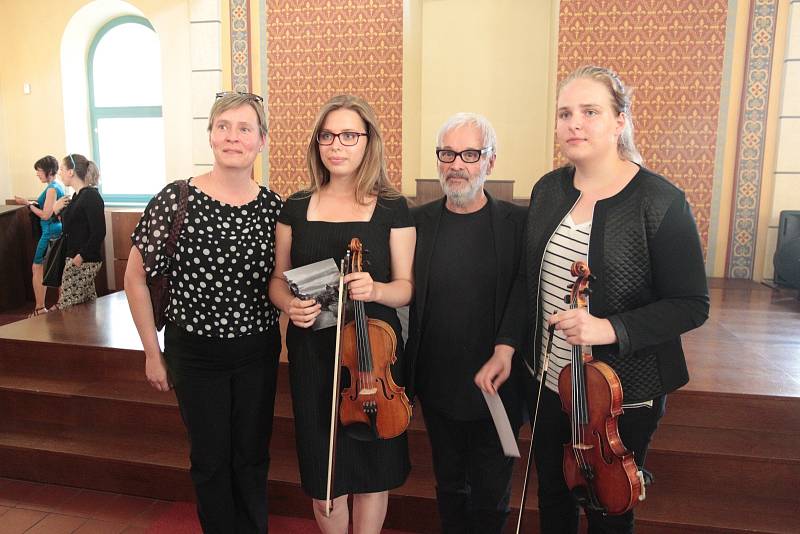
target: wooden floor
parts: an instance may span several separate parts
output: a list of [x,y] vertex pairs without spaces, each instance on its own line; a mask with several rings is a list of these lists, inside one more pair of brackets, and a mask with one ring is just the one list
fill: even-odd
[[[776,291],[752,282],[711,280],[712,315],[704,327],[683,337],[692,381],[688,386],[670,396],[667,411],[648,455],[647,466],[657,477],[637,515],[637,532],[648,534],[718,532],[796,533],[800,499],[795,488],[800,476],[800,306],[796,291]],[[116,293],[84,306],[0,326],[0,406],[9,407],[0,418],[0,476],[161,499],[191,499],[185,438],[173,395],[156,393],[144,383],[141,347],[123,293]],[[386,527],[418,532],[437,532],[434,485],[427,437],[417,410],[409,431],[413,471],[408,483],[392,493]],[[309,517],[309,503],[300,490],[294,448],[294,432],[285,366],[281,366],[270,472],[270,500],[284,514]],[[534,532],[538,511],[533,497],[526,508],[526,532]],[[522,466],[516,468],[513,502],[518,502]],[[529,449],[529,432],[524,429],[520,441],[521,451]]]
[[685,390],[754,395],[800,397],[800,301],[796,290],[776,290],[748,281],[711,279],[709,283],[711,300],[710,318],[703,327],[687,334],[683,338],[691,379]]

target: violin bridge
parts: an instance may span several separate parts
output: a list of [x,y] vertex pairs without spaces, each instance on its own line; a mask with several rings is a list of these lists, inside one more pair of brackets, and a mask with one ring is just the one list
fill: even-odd
[[576,443],[578,444],[573,444],[573,448],[576,449],[583,450],[581,451],[586,451],[590,450],[594,448],[594,445],[581,443]]
[[366,395],[373,395],[377,393],[377,388],[373,387],[371,388],[363,388],[359,390],[359,396]]

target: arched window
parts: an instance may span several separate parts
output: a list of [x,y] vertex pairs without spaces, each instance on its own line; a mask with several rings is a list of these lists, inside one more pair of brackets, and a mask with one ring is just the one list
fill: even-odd
[[101,192],[108,201],[135,202],[146,201],[165,184],[164,130],[162,112],[162,94],[160,48],[158,37],[150,23],[144,18],[137,16],[123,16],[109,21],[100,29],[91,43],[88,59],[89,104],[94,158],[101,170]]

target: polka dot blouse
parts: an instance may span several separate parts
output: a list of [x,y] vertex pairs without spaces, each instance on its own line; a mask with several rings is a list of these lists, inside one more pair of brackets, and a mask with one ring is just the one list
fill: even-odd
[[[186,217],[178,239],[175,258],[171,266],[170,296],[167,311],[169,321],[194,334],[218,338],[231,338],[265,332],[278,324],[278,312],[268,299],[267,286],[275,262],[275,224],[282,205],[280,196],[263,186],[256,199],[242,206],[233,206],[213,199],[189,183]],[[132,241],[143,256],[147,277],[170,268],[164,248],[172,220],[177,210],[179,186],[174,183],[168,185],[150,201],[132,235]]]

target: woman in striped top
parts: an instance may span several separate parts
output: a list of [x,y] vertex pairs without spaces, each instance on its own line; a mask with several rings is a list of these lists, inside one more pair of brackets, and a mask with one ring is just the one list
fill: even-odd
[[[540,404],[534,444],[539,486],[541,532],[578,532],[579,505],[567,488],[562,471],[563,444],[570,441],[570,422],[561,409],[557,392],[558,372],[570,361],[572,346],[590,346],[594,357],[609,364],[621,379],[626,411],[618,420],[623,443],[633,454],[641,470],[650,440],[665,409],[666,394],[688,383],[688,374],[679,335],[701,325],[707,318],[709,303],[700,239],[684,193],[663,177],[644,168],[633,141],[629,92],[615,73],[605,68],[590,66],[577,69],[559,85],[556,138],[570,164],[545,175],[533,189],[528,220],[524,275],[530,309],[527,323],[518,331],[530,341],[525,357],[532,378],[529,390],[535,401],[550,324],[555,325],[553,349]],[[595,277],[588,309],[570,310],[563,300],[573,279],[568,269],[575,260],[587,261]],[[633,532],[633,512],[611,517],[586,509],[590,532]]]

